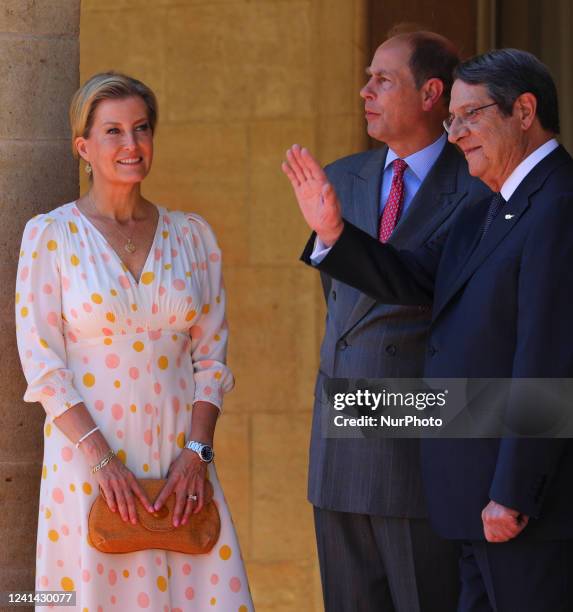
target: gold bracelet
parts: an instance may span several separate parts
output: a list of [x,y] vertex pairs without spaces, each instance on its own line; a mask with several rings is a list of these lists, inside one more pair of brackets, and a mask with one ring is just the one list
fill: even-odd
[[94,474],[100,470],[108,464],[112,459],[115,455],[114,450],[110,449],[99,462],[95,465],[91,467],[91,471],[93,475]]

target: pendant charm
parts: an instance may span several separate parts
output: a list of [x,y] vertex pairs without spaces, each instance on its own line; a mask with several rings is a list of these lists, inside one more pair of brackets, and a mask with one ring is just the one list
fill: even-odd
[[134,243],[133,243],[131,239],[128,239],[128,242],[124,245],[124,249],[130,254],[135,252],[136,251],[136,247]]

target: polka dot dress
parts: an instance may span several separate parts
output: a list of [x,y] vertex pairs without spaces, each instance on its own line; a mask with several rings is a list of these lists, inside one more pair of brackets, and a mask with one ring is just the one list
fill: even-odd
[[44,449],[37,544],[36,588],[40,590],[75,590],[78,610],[101,611],[148,610],[158,612],[221,610],[225,612],[246,612],[253,609],[245,571],[233,524],[213,464],[208,468],[222,522],[220,541],[208,555],[187,555],[156,550],[114,555],[97,552],[87,541],[87,515],[99,489],[84,458],[51,421],[70,407],[82,400],[118,456],[138,478],[162,478],[191,435],[191,411],[194,401],[205,400],[221,407],[223,393],[233,388],[233,378],[225,363],[227,332],[225,317],[225,295],[221,279],[221,255],[211,229],[198,215],[159,209],[159,221],[153,243],[138,283],[100,233],[72,202],[29,221],[24,231],[17,278],[16,309],[18,347],[28,385],[24,398],[28,402],[41,402],[46,412]]

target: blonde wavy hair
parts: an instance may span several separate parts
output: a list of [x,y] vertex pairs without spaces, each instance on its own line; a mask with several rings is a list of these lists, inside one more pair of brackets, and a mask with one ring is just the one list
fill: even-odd
[[96,108],[102,100],[111,99],[122,99],[132,97],[140,97],[146,105],[149,124],[152,132],[154,134],[158,116],[158,109],[156,97],[152,90],[139,80],[124,74],[112,71],[96,74],[83,84],[75,93],[70,105],[69,118],[72,135],[72,152],[75,158],[80,158],[75,145],[76,138],[81,137],[88,138],[92,127]]

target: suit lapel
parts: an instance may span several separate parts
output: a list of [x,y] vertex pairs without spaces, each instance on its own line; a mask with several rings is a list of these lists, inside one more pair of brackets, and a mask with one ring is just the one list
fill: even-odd
[[[352,197],[351,206],[345,213],[346,218],[355,225],[373,237],[377,237],[378,233],[381,183],[385,159],[389,148],[385,146],[372,152],[363,167],[352,178]],[[356,324],[357,317],[361,318],[372,306],[375,302],[366,296],[357,292],[355,300],[349,315],[340,331],[342,335],[346,333]]]
[[353,176],[352,201],[351,208],[348,212],[348,219],[355,225],[375,238],[378,232],[380,192],[383,167],[388,148],[385,146],[373,152],[359,172]]
[[[444,221],[451,213],[453,209],[466,194],[466,191],[458,192],[457,179],[458,171],[462,158],[453,145],[448,142],[410,204],[406,216],[400,220],[389,242],[397,248],[414,248],[425,241]],[[383,157],[377,161],[378,167],[376,184],[373,185],[373,168],[367,163],[356,180],[364,183],[363,188],[368,193],[369,213],[375,208],[376,214],[368,219],[368,227],[361,227],[376,238],[378,231],[380,186],[383,164],[386,157],[387,148],[385,147]],[[347,332],[373,308],[376,301],[362,293],[356,301],[343,331]]]
[[453,276],[454,280],[442,299],[434,305],[433,319],[435,320],[446,305],[468,281],[475,272],[513,229],[530,206],[530,197],[539,190],[550,172],[562,163],[562,147],[559,147],[536,166],[525,178],[507,203],[503,206],[482,241],[481,236],[488,206],[484,206],[476,218],[476,222],[473,227],[468,227],[468,255]]
[[390,239],[390,243],[397,248],[404,249],[415,248],[431,235],[451,213],[452,209],[465,196],[467,192],[457,192],[457,174],[462,158],[453,145],[446,143],[442,152],[423,182],[411,203],[405,215],[401,218]]

